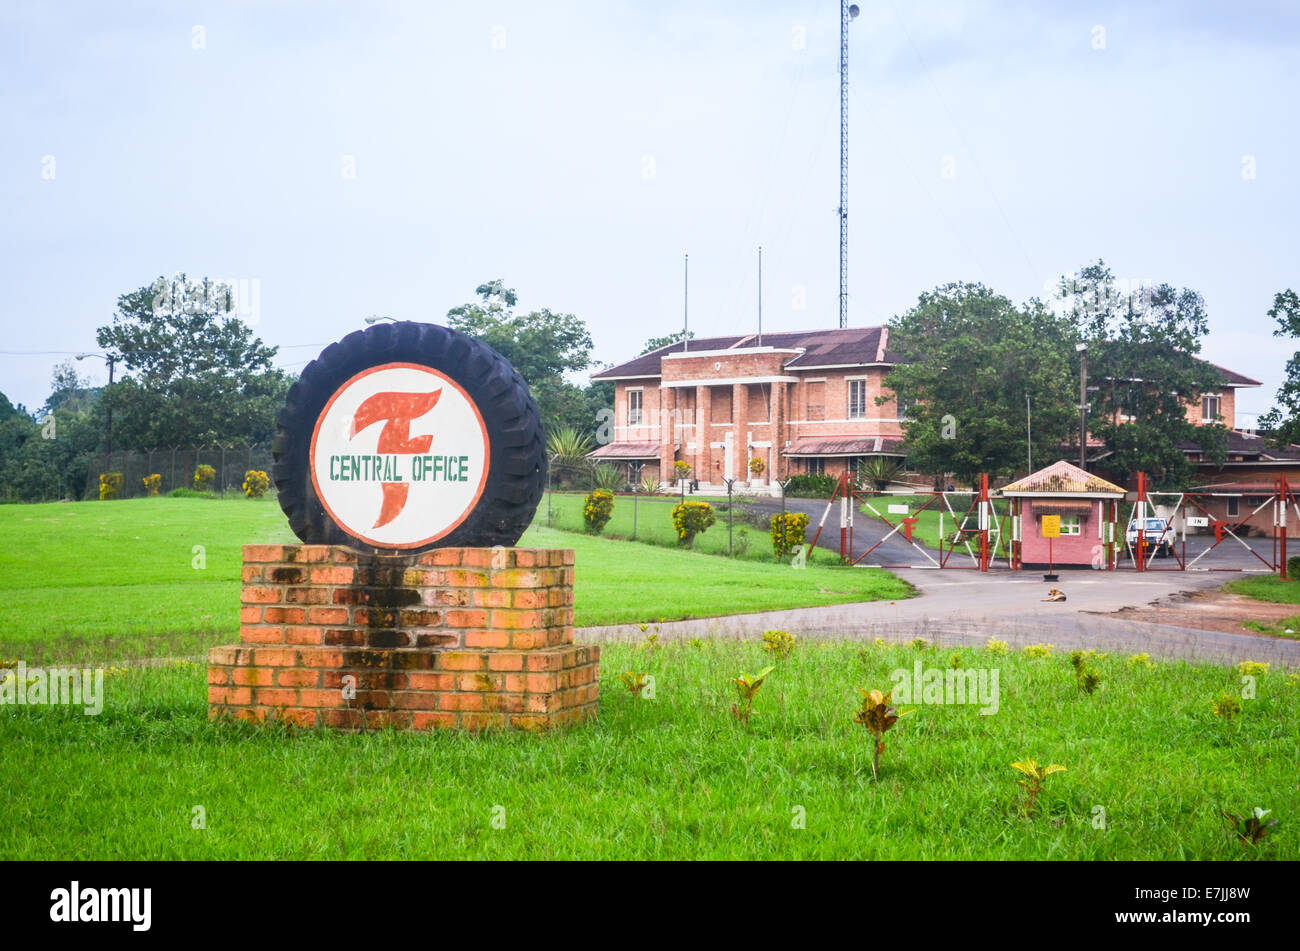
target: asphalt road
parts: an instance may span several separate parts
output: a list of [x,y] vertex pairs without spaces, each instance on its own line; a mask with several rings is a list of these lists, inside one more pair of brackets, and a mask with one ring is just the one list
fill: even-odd
[[[958,569],[909,568],[894,571],[917,588],[918,596],[898,602],[872,602],[663,623],[658,630],[663,638],[719,637],[756,638],[766,629],[783,629],[804,637],[907,640],[920,636],[943,645],[984,644],[992,637],[1015,645],[1048,642],[1063,650],[1079,647],[1146,653],[1159,657],[1208,659],[1223,662],[1253,660],[1300,667],[1300,641],[1254,635],[1219,632],[1132,620],[1115,614],[1122,609],[1176,601],[1189,592],[1217,587],[1240,574],[1217,571],[1060,571],[1060,580],[1049,585],[1038,572],[997,569],[985,573]],[[1231,537],[1197,563],[1199,567],[1265,568]],[[904,564],[929,563],[897,535],[876,550],[881,562]],[[583,641],[638,641],[645,636],[637,624],[581,630]],[[861,516],[855,520],[855,555],[863,552],[889,529]],[[839,552],[838,510],[832,511],[818,545]],[[826,506],[824,501],[790,499],[786,508],[808,513],[815,527]],[[756,510],[778,512],[780,500],[749,500]],[[1043,602],[1052,585],[1066,592],[1066,602]],[[1188,552],[1194,553],[1209,546],[1208,539],[1188,539]],[[1160,558],[1157,567],[1176,566],[1175,560]],[[1271,556],[1271,541],[1265,539],[1264,555]]]

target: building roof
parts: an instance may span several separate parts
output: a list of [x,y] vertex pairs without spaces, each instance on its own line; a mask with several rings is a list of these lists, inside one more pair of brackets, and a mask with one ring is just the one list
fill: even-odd
[[786,457],[819,456],[904,455],[901,438],[875,435],[856,437],[808,437],[795,440],[791,446],[782,453]]
[[[1246,461],[1273,462],[1300,462],[1300,446],[1277,447],[1271,446],[1265,438],[1255,433],[1235,429],[1229,430],[1227,451],[1228,457],[1241,456]],[[1203,453],[1203,446],[1193,441],[1186,441],[1178,443],[1178,448],[1186,453]],[[1224,466],[1230,466],[1233,460],[1229,460]]]
[[1223,385],[1227,387],[1253,387],[1263,385],[1258,381],[1235,372],[1216,364],[1210,364],[1223,373]]
[[[883,327],[763,333],[760,346],[804,351],[786,362],[785,366],[790,369],[893,362],[895,355],[885,351],[889,331]],[[592,375],[592,380],[661,376],[661,359],[669,354],[759,347],[759,334],[690,339],[688,348],[680,341]]]
[[659,444],[655,442],[619,442],[615,441],[602,446],[588,454],[589,458],[600,460],[605,459],[659,459]]
[[1065,460],[1061,460],[1004,487],[999,491],[1003,495],[1041,495],[1122,496],[1126,493],[1123,488],[1089,473]]

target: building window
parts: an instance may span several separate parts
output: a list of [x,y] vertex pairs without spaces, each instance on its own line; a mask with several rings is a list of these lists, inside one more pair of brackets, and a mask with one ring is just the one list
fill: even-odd
[[1228,517],[1232,517],[1234,518],[1239,516],[1239,507],[1240,499],[1237,497],[1228,497],[1226,505],[1226,513]]
[[806,473],[820,475],[825,473],[825,460],[821,457],[815,457],[806,459]]
[[643,420],[643,390],[628,390],[628,426],[634,426],[641,425]]
[[1212,422],[1216,421],[1220,415],[1221,397],[1217,395],[1207,395],[1202,397],[1202,410],[1201,414],[1203,422]]
[[[1082,534],[1081,516],[1077,515],[1061,515],[1059,532],[1061,536],[1078,536]],[[1042,535],[1041,515],[1040,518],[1040,538]]]
[[861,419],[866,417],[866,379],[848,380],[848,404],[847,419]]

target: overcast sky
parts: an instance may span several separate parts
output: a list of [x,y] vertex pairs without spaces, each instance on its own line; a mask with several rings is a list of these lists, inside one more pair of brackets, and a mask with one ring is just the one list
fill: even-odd
[[[86,3],[0,1],[1,392],[33,409],[42,403],[59,353],[95,349],[94,329],[110,320],[118,295],[178,270],[244,282],[257,331],[292,369],[375,313],[435,322],[492,277],[518,289],[520,306],[576,313],[589,324],[601,362],[632,358],[646,338],[681,328],[683,253],[690,253],[690,325],[699,335],[750,332],[757,324],[757,248],[762,245],[765,329],[833,328],[838,320],[838,0],[807,2],[292,2]],[[1300,5],[1282,2],[995,3],[863,0],[850,37],[850,326],[878,325],[912,305],[921,291],[952,280],[980,281],[1019,301],[1100,256],[1121,279],[1167,282],[1201,291],[1211,316],[1204,356],[1265,383],[1239,395],[1238,423],[1268,408],[1294,344],[1273,340],[1267,310],[1276,291],[1300,285],[1300,125]],[[84,363],[102,383],[103,364]]]

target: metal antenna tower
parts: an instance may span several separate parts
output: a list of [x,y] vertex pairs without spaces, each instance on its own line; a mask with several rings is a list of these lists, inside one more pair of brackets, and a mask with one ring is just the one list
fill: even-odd
[[848,169],[848,29],[850,20],[857,17],[860,11],[856,4],[848,4],[846,0],[841,0],[840,85],[840,201],[838,210],[840,227],[839,300],[839,328],[846,328],[848,323],[848,279],[847,274],[848,252],[848,220],[847,197]]

